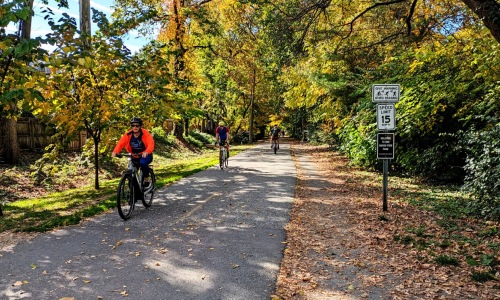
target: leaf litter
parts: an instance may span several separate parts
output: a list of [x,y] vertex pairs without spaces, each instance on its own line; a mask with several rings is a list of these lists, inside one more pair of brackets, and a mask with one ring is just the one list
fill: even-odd
[[[463,226],[450,237],[450,232],[438,225],[441,217],[435,213],[413,207],[403,201],[402,196],[392,195],[389,185],[388,212],[382,212],[382,181],[377,185],[378,175],[350,167],[345,157],[324,147],[296,143],[291,146],[298,174],[295,198],[290,221],[286,228],[287,234],[286,246],[273,299],[500,299],[500,283],[496,280],[480,282],[473,280],[471,273],[484,271],[494,274],[498,279],[500,269],[498,264],[491,263],[487,266],[472,266],[467,263],[467,257],[477,255],[471,260],[478,261],[486,256],[498,261],[499,250],[486,245],[500,245],[499,234],[474,240],[487,222],[469,219],[455,220]],[[455,257],[457,264],[441,265],[436,262],[438,257]]]

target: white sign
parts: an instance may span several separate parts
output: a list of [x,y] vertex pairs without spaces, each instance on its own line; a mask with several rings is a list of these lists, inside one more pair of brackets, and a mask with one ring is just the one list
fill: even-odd
[[400,85],[398,84],[375,84],[373,85],[372,86],[372,102],[383,103],[394,103],[399,101],[400,95]]
[[393,104],[377,104],[377,124],[378,130],[395,130],[395,105]]

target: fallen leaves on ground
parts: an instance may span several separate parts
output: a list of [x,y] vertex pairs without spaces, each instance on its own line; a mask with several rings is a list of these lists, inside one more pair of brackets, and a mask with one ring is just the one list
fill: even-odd
[[[382,212],[382,184],[373,184],[378,175],[348,167],[348,161],[342,156],[325,148],[295,143],[292,148],[298,171],[298,182],[290,222],[287,226],[287,244],[281,266],[274,299],[500,299],[500,284],[494,280],[479,282],[472,280],[471,272],[491,271],[491,266],[470,266],[466,256],[476,261],[492,256],[498,261],[498,251],[488,245],[500,245],[500,240],[497,234],[477,240],[478,232],[485,225],[474,219],[455,220],[463,230],[451,232],[439,225],[440,216],[432,212],[420,210],[407,204],[389,193],[389,208],[387,212]],[[452,257],[457,259],[457,265],[441,265],[435,262],[437,257]],[[317,167],[317,173],[307,171],[303,166],[308,160]],[[498,224],[490,225],[498,228]]]

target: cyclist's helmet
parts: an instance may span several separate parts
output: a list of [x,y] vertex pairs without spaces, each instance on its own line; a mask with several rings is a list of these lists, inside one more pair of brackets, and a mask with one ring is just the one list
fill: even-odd
[[219,126],[225,126],[226,125],[224,121],[220,121],[219,124]]
[[142,119],[137,117],[134,117],[130,120],[130,124],[138,123],[141,127],[143,124],[143,123]]

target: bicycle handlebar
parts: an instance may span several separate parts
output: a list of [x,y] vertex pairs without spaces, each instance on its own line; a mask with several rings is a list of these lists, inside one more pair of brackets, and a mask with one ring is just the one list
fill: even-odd
[[126,157],[131,157],[140,156],[143,154],[139,153],[118,153],[114,156],[119,158]]

